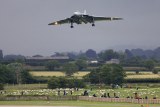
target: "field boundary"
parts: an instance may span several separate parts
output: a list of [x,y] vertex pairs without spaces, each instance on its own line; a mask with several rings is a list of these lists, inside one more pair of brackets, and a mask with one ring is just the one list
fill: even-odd
[[90,101],[105,102],[117,102],[128,103],[132,103],[147,104],[160,104],[160,99],[140,99],[126,98],[107,98],[93,97],[83,96],[79,96],[79,100]]
[[40,95],[32,96],[21,95],[17,95],[15,96],[12,95],[8,96],[2,96],[0,97],[0,101],[33,101],[37,100],[46,101],[69,101],[67,100],[75,101],[73,100],[77,101],[75,100],[88,101],[104,102],[114,102],[119,103],[117,102],[122,103],[131,103],[146,104],[160,104],[160,99],[141,99],[125,98],[111,98],[97,97],[81,96],[48,96],[44,95],[38,96]]
[[7,96],[2,96],[0,97],[0,101],[40,101],[38,100],[45,101],[63,101],[68,100],[66,101],[71,100],[72,101],[80,99],[77,97],[79,96],[54,96],[40,95],[9,95]]

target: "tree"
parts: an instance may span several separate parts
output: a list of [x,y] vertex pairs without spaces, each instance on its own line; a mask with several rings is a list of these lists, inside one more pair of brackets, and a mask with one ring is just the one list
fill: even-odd
[[[125,72],[122,67],[123,66],[121,66],[117,64],[113,64],[109,65],[105,65],[101,67],[103,68],[101,68],[103,73],[101,74],[106,76],[104,78],[105,84],[119,84],[119,85],[123,83],[124,81],[124,77],[126,76]],[[109,75],[107,74],[109,71]],[[106,81],[110,80],[109,81],[109,82]]]
[[145,62],[145,66],[147,69],[152,71],[155,65],[154,66],[154,61],[152,60],[148,60]]
[[85,54],[86,54],[86,56],[90,59],[95,59],[97,56],[96,51],[92,50],[93,49],[88,49]]
[[0,64],[0,83],[16,83],[16,80],[15,73],[8,69],[9,68],[5,65]]
[[0,90],[4,90],[4,86],[1,82],[0,85]]
[[3,59],[3,53],[1,49],[0,52],[0,63]]
[[77,66],[73,63],[66,63],[63,67],[63,71],[66,75],[67,76],[71,76],[75,73],[79,71],[76,70],[78,70]]
[[74,63],[77,65],[79,71],[80,71],[86,68],[87,66],[87,64],[85,60],[79,59]]
[[104,51],[99,53],[98,56],[99,56],[101,60],[106,61],[108,61],[114,58],[119,58],[119,54],[116,52],[115,52],[111,49],[107,50]]
[[100,73],[101,73],[99,68],[95,69],[93,69],[90,73],[84,76],[83,79],[87,82],[89,82],[93,84],[98,84],[102,83],[102,77],[100,77]]
[[24,62],[25,61],[25,57],[21,55],[5,55],[3,58],[4,61],[11,62],[19,61]]
[[34,81],[33,77],[32,76],[29,72],[30,71],[24,70],[21,72],[21,83],[26,83],[27,84],[35,82]]
[[134,56],[128,59],[129,58],[127,58],[122,61],[121,59],[121,64],[124,66],[133,66],[140,67],[144,67],[144,60],[140,57],[138,56]]
[[154,74],[158,74],[159,70],[158,72],[158,69],[155,69],[151,72]]
[[84,88],[86,86],[84,82],[81,80],[72,78],[71,80],[71,78],[69,79],[62,77],[52,77],[48,82],[48,88],[52,89],[59,88],[76,88],[74,87],[80,88]]
[[53,70],[54,71],[56,67],[59,67],[60,65],[60,63],[58,61],[54,60],[50,61],[49,61],[45,64],[47,69],[51,71]]
[[125,75],[126,77],[125,72],[121,66],[117,64],[106,64],[108,65],[104,65],[98,69],[94,71],[91,71],[91,72],[88,77],[89,77],[89,78],[92,84],[93,83],[98,83],[113,84],[117,84],[121,85],[124,81],[124,79]]
[[86,60],[87,58],[85,54],[86,53],[84,53],[81,51],[80,51],[77,56],[77,60],[78,59]]
[[13,72],[16,76],[16,83],[20,84],[22,82],[21,73],[23,70],[23,65],[20,63],[12,63],[7,66],[11,72]]
[[59,80],[57,77],[52,77],[48,82],[48,88],[52,89],[59,88],[60,87]]
[[133,57],[133,55],[130,50],[126,49],[125,51],[126,59],[129,59]]
[[1,65],[0,63],[0,75],[1,73],[0,78],[0,83],[19,83],[17,84],[22,83],[33,83],[34,81],[33,77],[32,76],[28,71],[23,69],[22,65],[19,63],[12,63],[10,64],[6,66],[7,65]]

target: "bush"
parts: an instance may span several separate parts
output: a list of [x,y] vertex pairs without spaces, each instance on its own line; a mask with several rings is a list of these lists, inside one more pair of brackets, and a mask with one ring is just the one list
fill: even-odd
[[136,70],[135,73],[138,74],[139,74],[139,70]]
[[151,72],[154,74],[158,74],[159,71],[156,69],[155,69]]
[[58,78],[56,77],[52,77],[48,82],[48,88],[53,89],[61,87],[59,85],[60,83]]
[[0,90],[4,90],[4,86],[1,82],[0,85]]
[[127,79],[125,80],[127,84],[128,83],[159,83],[160,82],[160,78],[130,78],[132,79]]
[[52,89],[59,88],[73,88],[77,87],[78,88],[84,88],[86,86],[84,82],[82,80],[74,79],[67,79],[63,77],[52,77],[48,82],[48,88]]

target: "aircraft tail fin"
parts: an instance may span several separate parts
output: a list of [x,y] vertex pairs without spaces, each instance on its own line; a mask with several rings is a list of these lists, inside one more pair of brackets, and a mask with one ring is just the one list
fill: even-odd
[[88,14],[87,13],[85,9],[84,11],[84,15]]

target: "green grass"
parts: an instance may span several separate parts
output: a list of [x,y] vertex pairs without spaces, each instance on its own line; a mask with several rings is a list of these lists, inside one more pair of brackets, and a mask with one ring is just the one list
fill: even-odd
[[[112,103],[102,102],[98,102],[82,101],[0,101],[0,105],[27,105],[42,106],[72,106],[87,107],[141,107],[141,104],[125,103]],[[149,107],[159,107],[160,105],[160,104],[149,104]],[[144,107],[146,107],[146,104],[144,104]]]
[[4,89],[7,90],[22,90],[26,89],[30,90],[35,89],[46,89],[47,88],[47,84],[5,84]]
[[[89,107],[140,107],[141,104],[125,103],[115,103],[99,102],[81,101],[0,101],[0,105],[27,105],[44,106],[72,106]],[[94,89],[88,94],[92,95],[95,93],[99,96],[102,94],[100,93],[107,92],[105,93],[109,92],[111,97],[113,97],[113,94],[114,92],[122,98],[125,97],[129,96],[133,96],[134,98],[134,93],[136,92],[142,97],[149,96],[147,97],[153,99],[153,96],[157,96],[157,98],[160,98],[160,88],[147,88],[146,85],[148,84],[131,84],[130,85],[135,87],[130,89],[129,88],[109,89]],[[32,92],[31,94],[37,93],[42,94],[44,93],[45,94],[51,91],[49,90],[42,90],[42,88],[47,87],[47,84],[23,84],[21,85],[14,85],[16,86],[10,85],[6,85],[5,88],[6,92],[9,93],[18,93],[25,89],[26,89],[27,92],[33,91]],[[83,93],[85,89],[81,89],[81,90],[73,92],[73,95],[81,94]],[[149,107],[160,107],[160,104],[149,104]],[[51,93],[48,94],[51,95],[56,94],[52,92],[57,92],[57,90],[52,90]],[[136,90],[136,87],[140,87],[140,89],[138,90]],[[62,88],[61,94],[63,94],[63,90]],[[68,95],[70,95],[69,91],[68,90]],[[145,106],[143,107],[146,107],[146,104],[144,104]],[[89,90],[91,89],[87,89],[85,90]]]

